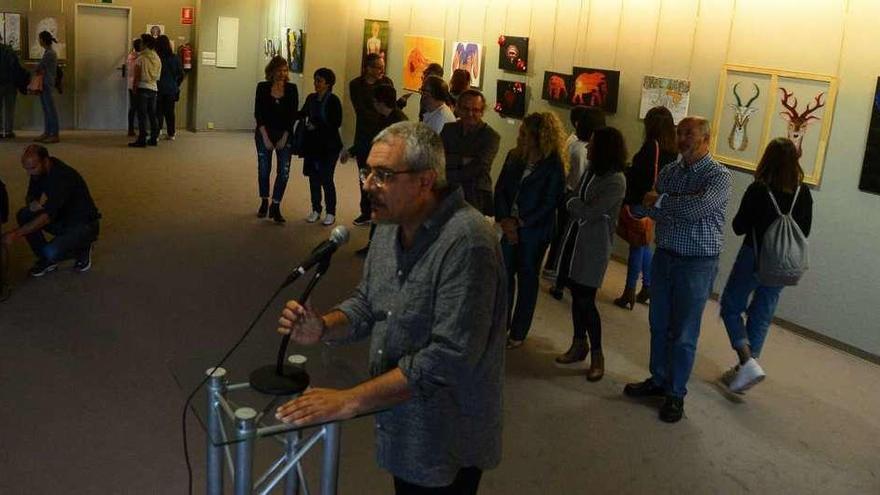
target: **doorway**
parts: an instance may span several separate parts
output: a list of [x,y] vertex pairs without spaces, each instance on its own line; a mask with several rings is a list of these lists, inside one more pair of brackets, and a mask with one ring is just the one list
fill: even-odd
[[76,8],[75,31],[76,35],[75,48],[76,77],[75,86],[76,127],[80,129],[101,130],[114,130],[127,129],[128,94],[127,83],[127,75],[124,68],[130,42],[130,7],[78,4]]

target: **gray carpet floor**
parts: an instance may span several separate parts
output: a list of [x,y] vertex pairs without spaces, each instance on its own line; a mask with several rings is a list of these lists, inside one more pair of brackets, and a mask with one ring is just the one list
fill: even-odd
[[[38,280],[26,277],[33,260],[24,243],[15,244],[10,254],[11,297],[0,307],[0,494],[144,494],[185,492],[187,476],[181,445],[180,412],[186,392],[238,337],[288,271],[319,241],[326,238],[330,229],[302,222],[309,208],[307,183],[295,161],[283,210],[289,221],[284,227],[254,217],[257,203],[253,141],[250,133],[181,133],[176,142],[145,150],[128,150],[125,138],[111,133],[69,132],[50,151],[83,173],[104,216],[92,271],[79,275],[66,264],[57,272]],[[762,359],[769,378],[741,400],[731,400],[716,384],[717,377],[734,362],[715,303],[708,304],[684,420],[674,426],[658,422],[654,405],[629,401],[620,394],[623,384],[646,377],[648,346],[647,306],[626,312],[609,304],[622,287],[625,267],[613,262],[598,300],[605,333],[607,377],[594,385],[585,381],[583,366],[556,367],[552,358],[567,347],[570,331],[569,305],[542,294],[530,337],[524,347],[508,353],[505,392],[504,460],[499,468],[485,474],[481,494],[673,493],[798,493],[880,494],[880,367],[773,327]],[[340,494],[390,494],[390,477],[374,465],[371,420],[361,418],[343,425]],[[290,349],[307,355],[315,385],[342,386],[365,378],[366,348],[361,344],[347,348]],[[291,287],[274,304],[227,366],[232,381],[243,381],[252,367],[272,362],[278,342],[274,324],[284,300],[297,294]],[[353,229],[352,241],[341,250],[313,299],[319,308],[327,308],[354,287],[362,262],[352,252],[366,242],[367,229]],[[20,136],[17,142],[0,141],[0,174],[19,208],[27,179],[18,162],[28,136]],[[348,225],[358,212],[356,174],[352,163],[338,166],[339,222]],[[197,494],[204,490],[204,434],[191,413],[188,425]],[[279,447],[269,439],[258,443],[257,468],[265,468]],[[309,478],[316,479],[315,460],[309,459]]]

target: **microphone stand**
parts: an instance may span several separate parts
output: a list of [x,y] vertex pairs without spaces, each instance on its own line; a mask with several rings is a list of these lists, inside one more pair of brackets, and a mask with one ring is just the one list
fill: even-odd
[[[282,337],[275,364],[263,366],[253,371],[249,376],[249,382],[252,388],[265,394],[279,396],[299,394],[309,386],[309,376],[302,367],[285,364],[284,361],[290,339],[289,333]],[[329,268],[332,252],[319,262],[303,292],[296,300],[299,304],[304,305],[314,288]],[[298,272],[294,272],[285,285],[289,285],[299,277]]]

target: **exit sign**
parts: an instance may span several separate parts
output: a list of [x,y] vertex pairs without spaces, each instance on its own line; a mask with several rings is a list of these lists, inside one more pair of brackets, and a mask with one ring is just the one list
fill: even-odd
[[194,7],[181,7],[181,17],[180,21],[182,25],[192,25],[194,20]]

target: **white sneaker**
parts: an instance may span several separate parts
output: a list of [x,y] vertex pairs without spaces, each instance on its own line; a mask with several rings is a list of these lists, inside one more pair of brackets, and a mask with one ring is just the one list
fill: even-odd
[[305,218],[306,222],[310,223],[314,223],[318,221],[320,217],[320,213],[316,212],[317,211],[313,211]]
[[333,225],[335,222],[335,215],[331,214],[327,214],[322,222],[322,225],[327,226]]
[[766,374],[758,363],[754,358],[750,358],[747,362],[740,366],[734,378],[730,383],[729,388],[732,392],[741,394],[755,385],[759,383],[765,378]]

